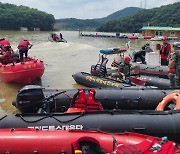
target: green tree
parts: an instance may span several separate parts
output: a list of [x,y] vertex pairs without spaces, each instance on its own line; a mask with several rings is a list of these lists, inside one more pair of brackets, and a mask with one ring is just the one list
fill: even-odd
[[1,10],[0,19],[1,23],[0,25],[0,29],[11,30],[19,30],[21,26],[22,27],[26,27],[30,30],[32,30],[35,28],[40,28],[42,31],[53,30],[53,26],[55,22],[55,19],[53,15],[45,13],[46,12],[38,11],[37,9],[33,9],[28,7],[22,6],[18,6],[11,4],[4,4],[0,2],[0,12]]

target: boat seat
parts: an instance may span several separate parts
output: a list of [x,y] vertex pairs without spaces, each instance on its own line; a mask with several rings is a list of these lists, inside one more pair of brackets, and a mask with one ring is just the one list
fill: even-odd
[[101,102],[99,102],[95,101],[95,90],[93,89],[91,89],[87,97],[87,99],[86,110],[90,112],[95,111],[103,110],[103,108]]

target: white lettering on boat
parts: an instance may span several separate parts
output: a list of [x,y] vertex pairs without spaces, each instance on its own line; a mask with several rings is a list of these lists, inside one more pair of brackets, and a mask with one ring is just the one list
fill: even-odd
[[82,130],[83,129],[83,125],[61,125],[63,126],[57,125],[59,126],[30,126],[27,128],[31,128],[45,131],[48,130]]

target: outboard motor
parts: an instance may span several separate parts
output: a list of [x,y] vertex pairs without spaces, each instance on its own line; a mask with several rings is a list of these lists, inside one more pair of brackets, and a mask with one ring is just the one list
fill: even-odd
[[12,104],[18,108],[21,112],[28,113],[33,113],[35,112],[42,106],[43,102],[43,101],[45,97],[43,93],[42,87],[41,86],[33,85],[30,85],[26,86],[19,90],[19,93],[18,91],[16,98],[16,102],[15,100]]

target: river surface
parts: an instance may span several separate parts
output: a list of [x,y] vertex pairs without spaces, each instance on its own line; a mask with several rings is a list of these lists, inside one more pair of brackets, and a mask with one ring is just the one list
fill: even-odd
[[[99,52],[100,49],[107,48],[121,47],[122,48],[126,47],[127,40],[112,38],[85,37],[80,37],[78,31],[61,31],[63,38],[67,40],[68,43],[59,42],[57,43],[48,41],[48,37],[51,32],[39,32],[17,31],[0,31],[0,38],[4,37],[9,40],[13,49],[16,49],[19,41],[23,39],[28,39],[33,45],[32,49],[29,50],[29,56],[35,57],[39,59],[44,61],[45,66],[45,70],[44,74],[41,79],[41,85],[46,88],[67,89],[77,88],[82,87],[75,82],[72,77],[72,74],[82,71],[89,72],[92,64],[96,64],[98,60]],[[18,110],[12,106],[12,101],[15,100],[18,91],[23,85],[13,84],[15,83],[7,84],[0,81],[0,115],[11,114],[18,113]],[[142,40],[134,40],[136,41],[131,41],[130,46],[131,51],[139,49],[143,44],[148,41]],[[107,66],[110,66],[112,61],[116,57],[112,55],[111,56],[107,56],[109,59]],[[154,50],[156,42],[150,42],[151,46]]]

